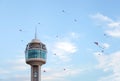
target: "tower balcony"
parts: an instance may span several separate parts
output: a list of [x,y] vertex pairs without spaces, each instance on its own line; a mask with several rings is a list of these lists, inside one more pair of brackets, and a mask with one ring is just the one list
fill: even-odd
[[26,59],[26,63],[32,65],[41,65],[46,63],[46,60],[41,58],[28,58],[30,59]]

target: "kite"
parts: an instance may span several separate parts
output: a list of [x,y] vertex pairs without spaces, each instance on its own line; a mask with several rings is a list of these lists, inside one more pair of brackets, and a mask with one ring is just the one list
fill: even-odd
[[94,44],[99,45],[99,43],[98,42],[94,42]]

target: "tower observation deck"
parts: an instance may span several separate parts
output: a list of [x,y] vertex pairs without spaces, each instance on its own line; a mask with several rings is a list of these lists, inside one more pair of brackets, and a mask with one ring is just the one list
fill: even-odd
[[36,34],[35,32],[35,36],[34,40],[33,38],[31,42],[27,44],[25,51],[25,53],[26,63],[30,65],[31,67],[31,81],[41,81],[41,66],[46,63],[46,56],[47,52],[46,45],[42,43],[38,38],[37,40]]

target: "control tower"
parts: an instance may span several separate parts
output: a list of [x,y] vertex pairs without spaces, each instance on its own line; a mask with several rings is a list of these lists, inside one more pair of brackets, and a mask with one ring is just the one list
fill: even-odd
[[31,67],[31,81],[41,81],[41,66],[46,63],[46,58],[47,50],[45,44],[43,44],[38,38],[37,40],[36,32],[35,30],[35,36],[34,40],[33,38],[31,42],[27,44],[25,51],[25,53],[26,63],[30,65]]

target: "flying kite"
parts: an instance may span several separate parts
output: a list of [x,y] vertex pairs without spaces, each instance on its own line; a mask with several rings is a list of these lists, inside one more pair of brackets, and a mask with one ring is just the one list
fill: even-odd
[[74,22],[77,22],[77,19],[74,19]]
[[65,11],[66,10],[62,10],[63,14]]
[[94,42],[94,44],[99,45],[99,43],[98,42]]
[[66,70],[64,67],[64,72]]
[[19,29],[20,32],[22,32],[22,29]]
[[46,72],[46,70],[42,71],[45,72]]

